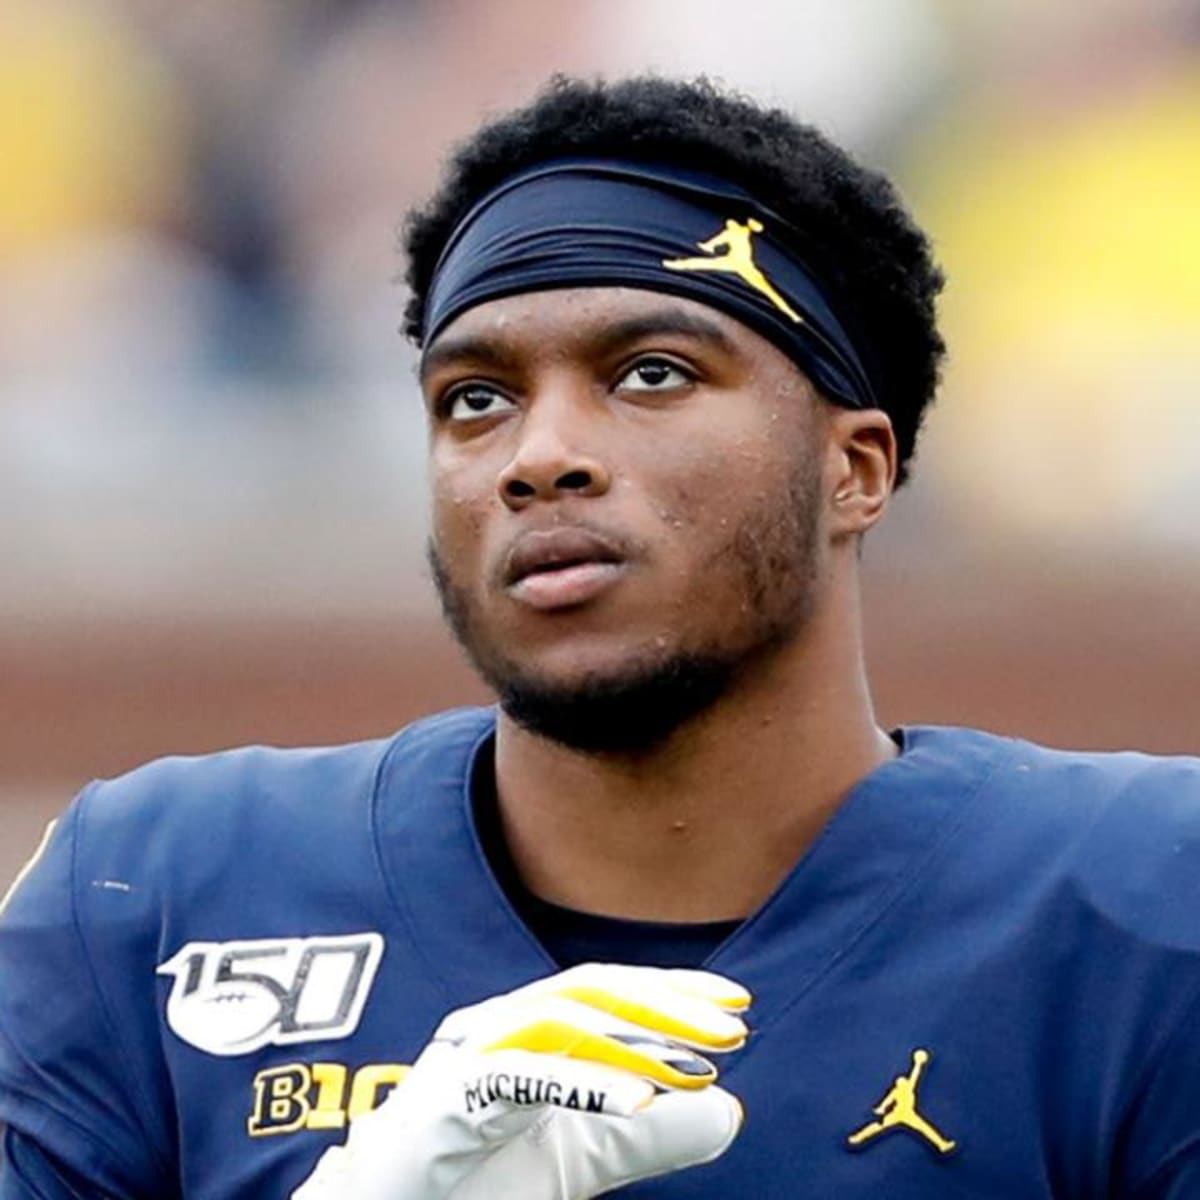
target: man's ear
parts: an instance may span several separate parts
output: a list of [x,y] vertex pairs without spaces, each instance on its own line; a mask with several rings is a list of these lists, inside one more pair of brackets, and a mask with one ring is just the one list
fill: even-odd
[[826,480],[831,533],[835,536],[863,534],[875,524],[885,511],[895,486],[898,463],[897,445],[890,418],[880,409],[856,410],[837,408],[829,412],[829,451]]

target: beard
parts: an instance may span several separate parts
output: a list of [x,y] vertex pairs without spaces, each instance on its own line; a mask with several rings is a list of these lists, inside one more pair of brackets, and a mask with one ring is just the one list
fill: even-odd
[[807,623],[815,604],[820,473],[814,458],[806,458],[793,473],[785,495],[762,499],[697,569],[705,579],[719,572],[730,576],[736,597],[719,632],[696,645],[649,649],[606,671],[593,671],[570,683],[542,678],[510,657],[485,629],[474,598],[454,579],[433,538],[428,545],[429,562],[446,621],[479,675],[497,694],[501,710],[524,729],[574,750],[597,755],[639,757],[661,748],[676,732],[713,707],[754,665],[794,639]]

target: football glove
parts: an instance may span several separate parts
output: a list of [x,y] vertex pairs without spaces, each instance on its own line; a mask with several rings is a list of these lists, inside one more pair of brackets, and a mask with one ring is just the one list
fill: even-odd
[[741,1016],[751,999],[741,986],[709,972],[587,963],[446,1016],[409,1074],[379,1108],[354,1120],[345,1144],[327,1150],[292,1200],[585,1200],[631,1182],[713,1160],[729,1147],[741,1127],[742,1109],[734,1097],[716,1085],[717,1069],[704,1054],[738,1049],[748,1034]]

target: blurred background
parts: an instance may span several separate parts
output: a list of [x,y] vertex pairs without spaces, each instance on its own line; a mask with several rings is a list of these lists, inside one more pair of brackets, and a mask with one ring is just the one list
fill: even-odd
[[483,696],[441,629],[423,562],[424,437],[410,351],[396,332],[403,302],[395,244],[401,214],[431,190],[442,154],[483,117],[524,100],[549,73],[703,72],[801,114],[895,177],[935,243],[950,280],[942,312],[953,355],[913,480],[867,551],[869,648],[883,719],[975,724],[1067,745],[1200,752],[1200,10],[1197,0],[383,0],[0,0],[0,889],[32,849],[42,825],[88,777],[117,773],[149,757],[253,741],[299,744],[377,736],[426,711]]

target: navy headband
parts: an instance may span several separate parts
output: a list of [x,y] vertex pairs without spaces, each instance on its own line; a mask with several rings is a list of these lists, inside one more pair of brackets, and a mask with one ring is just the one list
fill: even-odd
[[773,343],[793,360],[829,400],[854,409],[878,407],[877,389],[860,352],[834,308],[831,289],[800,256],[797,231],[738,186],[718,178],[677,168],[601,159],[554,160],[512,176],[483,198],[456,227],[438,262],[427,299],[422,339],[427,344],[461,313],[486,301],[524,292],[594,285],[639,287],[693,299],[729,314]]

